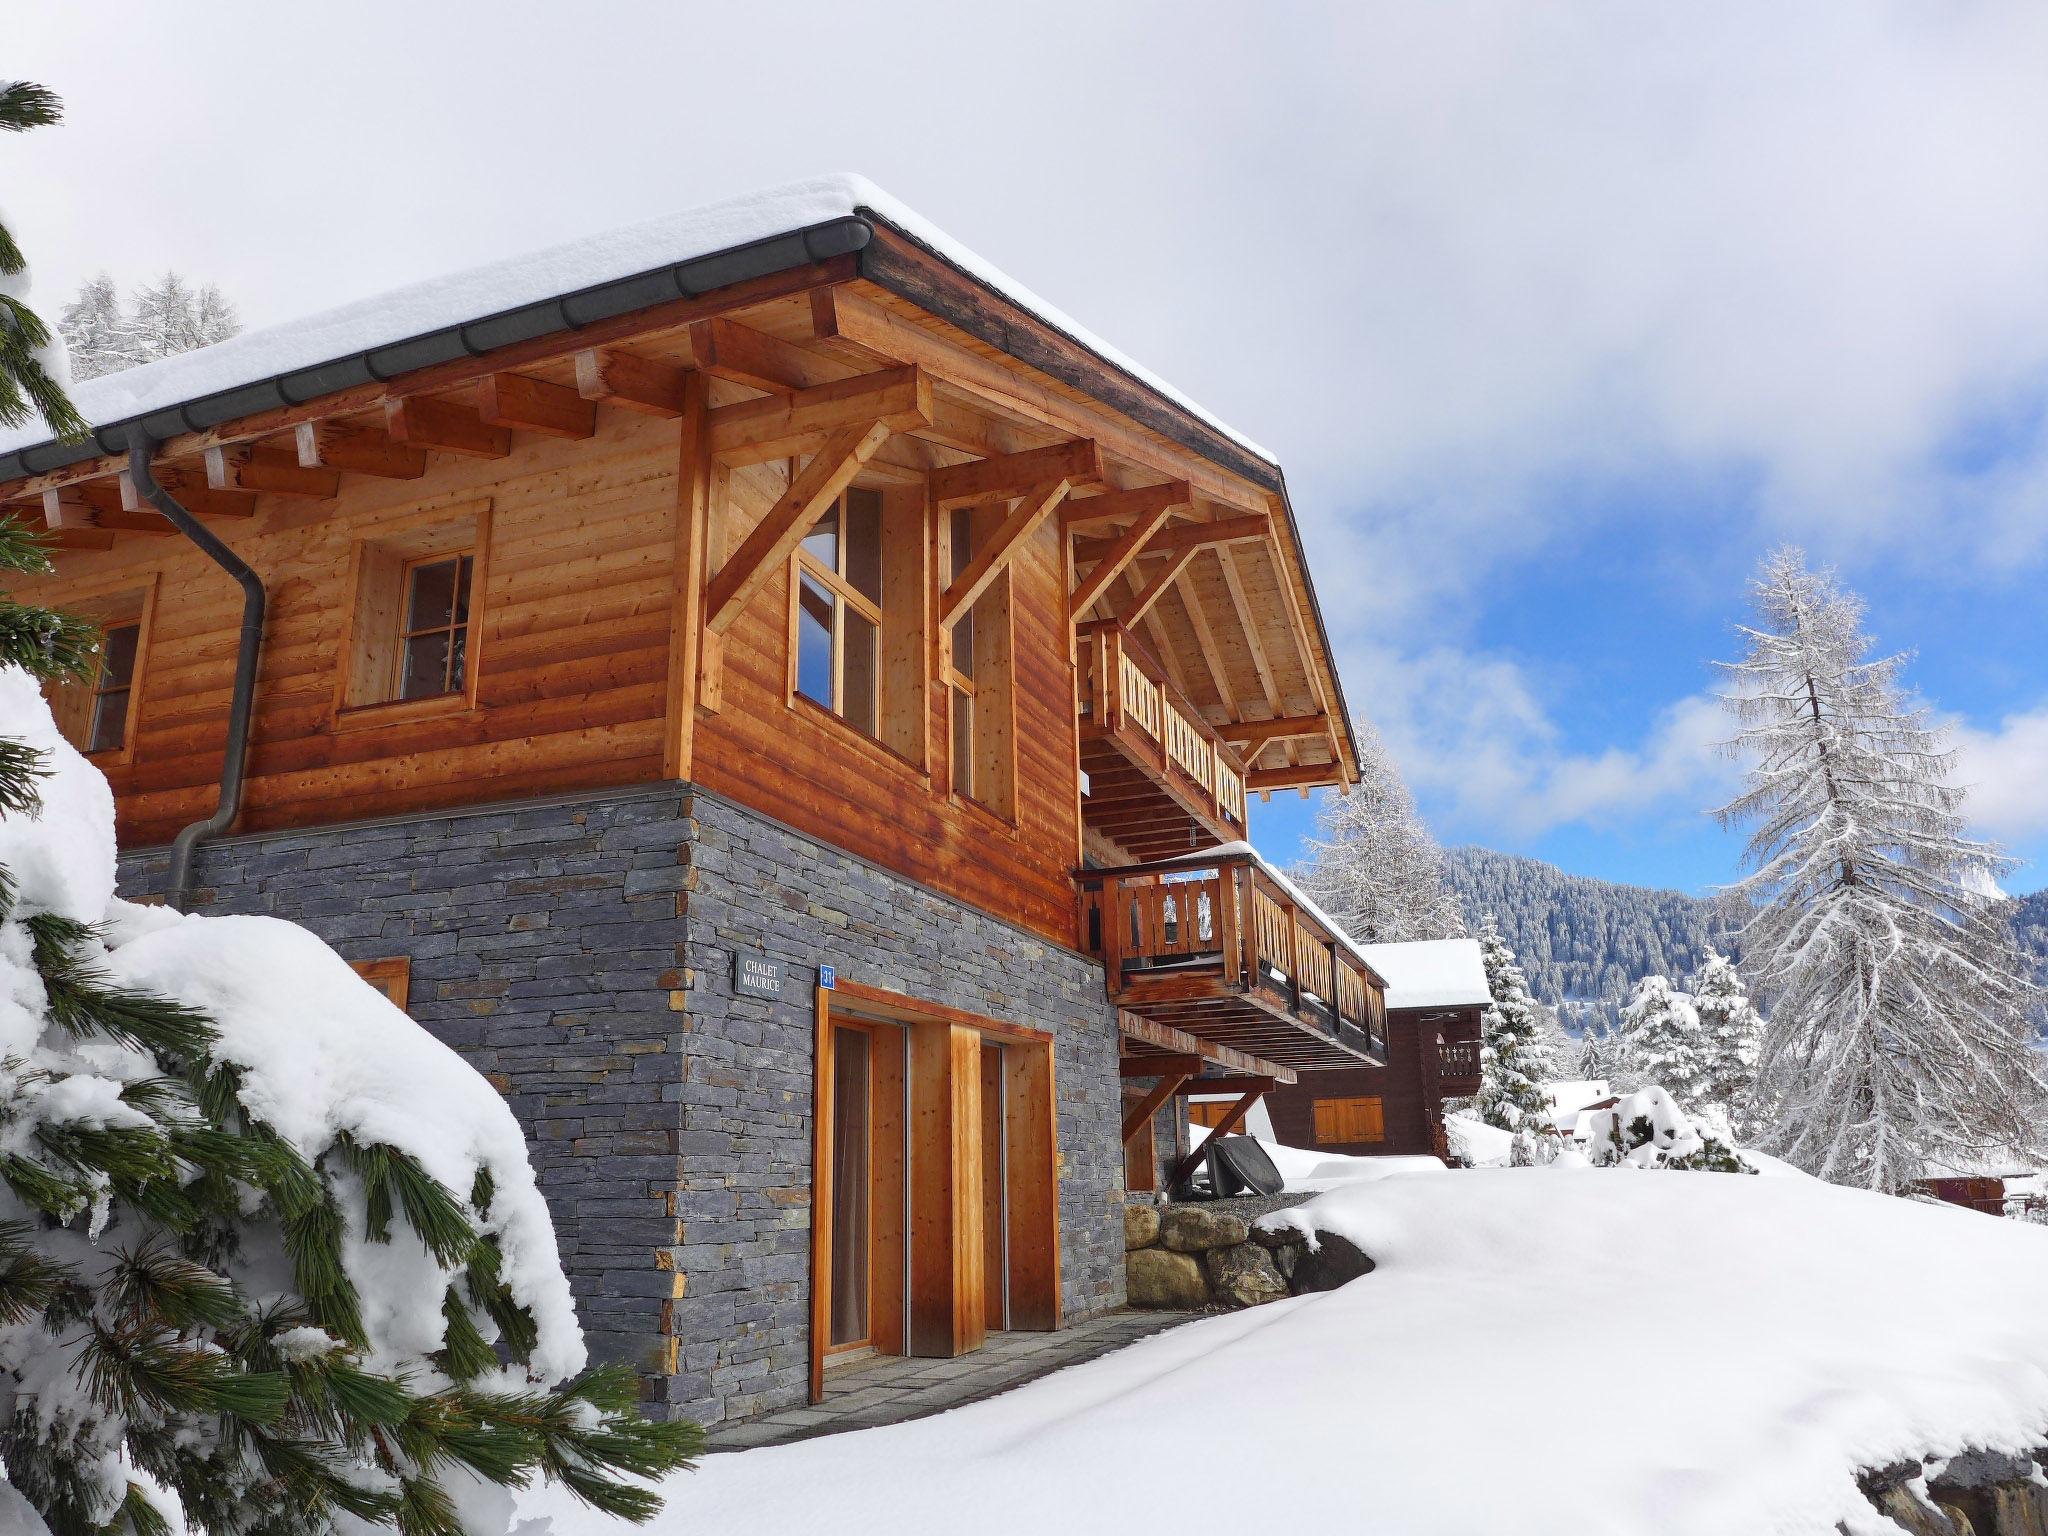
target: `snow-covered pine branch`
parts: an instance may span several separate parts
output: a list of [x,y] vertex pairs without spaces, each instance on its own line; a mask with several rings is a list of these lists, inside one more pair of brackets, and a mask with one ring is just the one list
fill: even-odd
[[1746,765],[1745,789],[1717,814],[1724,825],[1749,825],[1748,876],[1737,888],[1759,908],[1742,934],[1744,963],[1769,1007],[1757,1075],[1769,1118],[1758,1145],[1823,1178],[1885,1190],[1900,1190],[1934,1163],[1954,1167],[2037,1150],[2044,1084],[2029,1051],[2029,986],[2010,930],[1982,892],[2005,862],[1996,849],[1964,834],[1964,793],[1949,781],[1953,760],[1942,734],[1900,696],[1903,655],[1870,658],[1861,602],[1791,548],[1769,555],[1751,587],[1758,622],[1743,629],[1748,655],[1721,667],[1731,685],[1724,701],[1742,727],[1726,749]]
[[1465,936],[1466,928],[1461,906],[1446,884],[1442,851],[1416,812],[1413,799],[1382,742],[1366,723],[1355,723],[1362,777],[1346,794],[1329,796],[1308,842],[1311,857],[1295,874],[1305,890],[1359,942],[1400,942]]

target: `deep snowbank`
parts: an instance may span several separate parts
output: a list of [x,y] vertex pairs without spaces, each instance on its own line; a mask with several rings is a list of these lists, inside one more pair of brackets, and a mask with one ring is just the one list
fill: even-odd
[[[1852,1474],[1909,1455],[2037,1445],[2048,1428],[2048,1230],[1801,1181],[1676,1172],[1618,1176],[1547,1170],[1478,1170],[1349,1186],[1274,1218],[1344,1231],[1378,1260],[1378,1271],[1338,1291],[1197,1322],[986,1403],[913,1424],[715,1458],[675,1485],[662,1536],[828,1530],[848,1536],[944,1536],[968,1521],[984,1536],[1148,1530],[1185,1495],[1182,1521],[1227,1506],[1261,1528],[1400,1536],[1720,1536],[1884,1530]],[[555,1494],[524,1500],[523,1513],[571,1513]],[[574,1518],[557,1521],[557,1536],[598,1529]]]

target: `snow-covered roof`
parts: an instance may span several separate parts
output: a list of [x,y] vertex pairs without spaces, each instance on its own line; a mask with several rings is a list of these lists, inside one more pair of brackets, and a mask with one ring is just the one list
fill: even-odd
[[[849,218],[873,219],[891,227],[1271,464],[1272,455],[867,180],[848,173],[795,182],[429,280],[239,336],[213,346],[80,383],[71,392],[76,407],[96,428],[123,422],[349,359],[363,352],[477,322],[610,283]],[[0,456],[49,442],[50,433],[40,423],[0,432]]]
[[1466,938],[1363,945],[1362,949],[1370,965],[1386,980],[1386,1003],[1389,1009],[1406,1009],[1486,1006],[1490,1001],[1480,942]]

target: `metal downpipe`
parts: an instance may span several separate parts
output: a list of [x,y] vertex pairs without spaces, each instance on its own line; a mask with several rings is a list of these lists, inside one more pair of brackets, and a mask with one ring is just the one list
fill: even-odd
[[210,816],[182,827],[172,842],[165,900],[174,908],[182,911],[189,896],[193,855],[199,843],[230,828],[241,809],[250,724],[265,623],[267,596],[261,580],[251,567],[175,499],[154,477],[152,462],[157,443],[138,429],[130,426],[128,468],[136,493],[154,506],[167,520],[242,587],[244,600],[225,751],[216,807]]

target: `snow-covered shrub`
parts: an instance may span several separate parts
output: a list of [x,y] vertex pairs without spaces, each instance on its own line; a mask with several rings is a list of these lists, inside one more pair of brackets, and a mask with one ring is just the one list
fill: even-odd
[[1577,1132],[1578,1151],[1595,1167],[1661,1168],[1692,1171],[1752,1172],[1726,1139],[1687,1114],[1663,1087],[1650,1086],[1622,1096],[1614,1106],[1581,1112]]
[[[112,796],[103,777],[59,736],[32,676],[0,664],[0,735],[32,777],[1,777],[0,896],[0,1527],[25,1531],[11,1488],[57,1536],[102,1532],[321,1533],[388,1524],[424,1536],[504,1530],[513,1487],[551,1479],[604,1510],[645,1519],[659,1502],[618,1478],[682,1466],[700,1441],[694,1426],[639,1420],[630,1372],[586,1369],[584,1344],[518,1123],[488,1083],[369,986],[310,932],[272,918],[187,916],[116,900]],[[0,599],[0,653],[51,676],[63,671],[25,611]],[[41,559],[13,528],[0,523],[0,561],[33,570]]]

